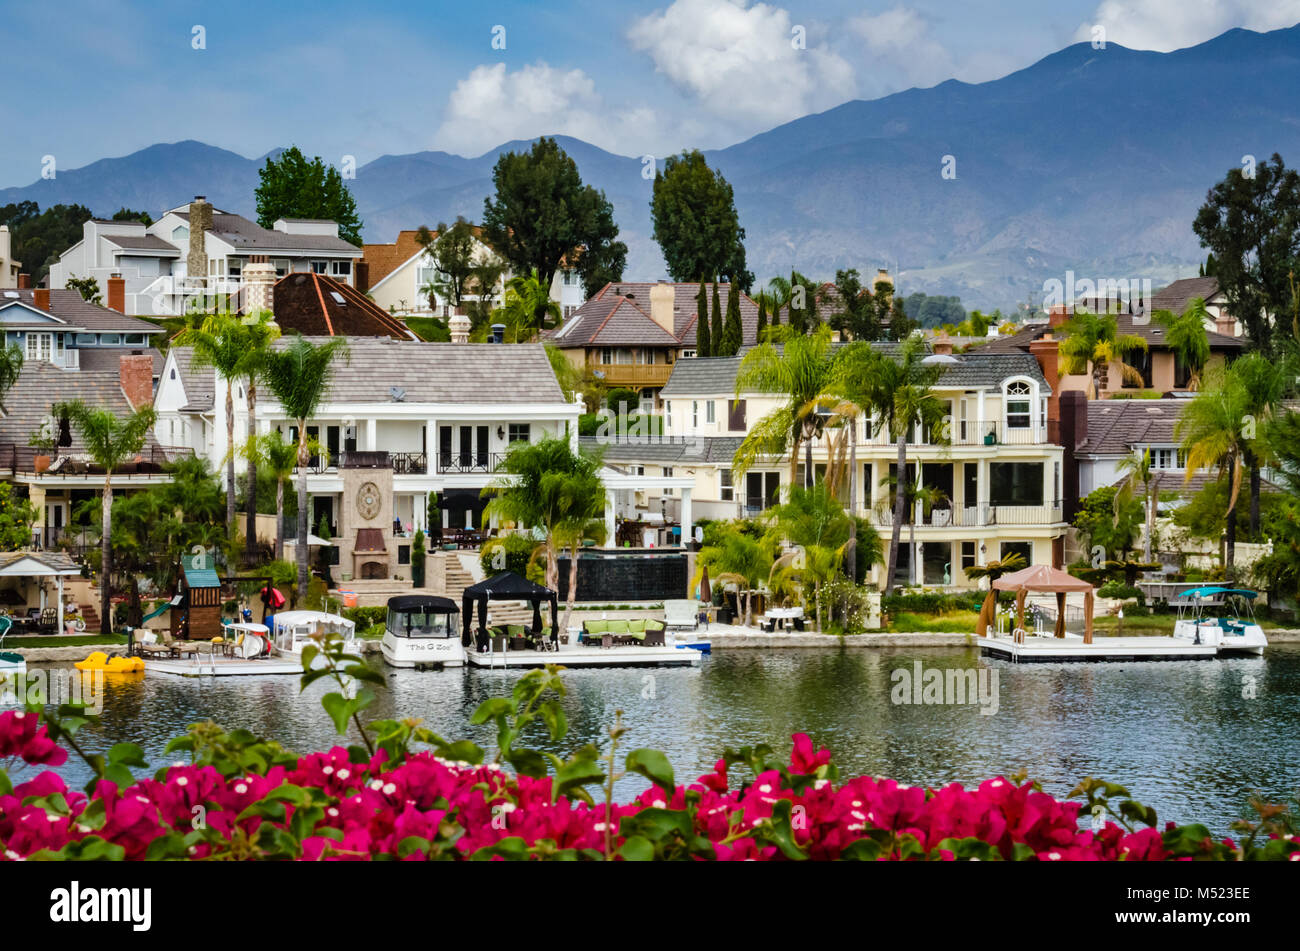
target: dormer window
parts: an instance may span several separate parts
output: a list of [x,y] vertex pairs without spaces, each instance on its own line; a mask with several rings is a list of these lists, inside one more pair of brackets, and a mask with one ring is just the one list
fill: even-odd
[[1015,381],[1007,385],[1005,392],[1005,412],[1006,428],[1010,430],[1021,429],[1029,429],[1032,424],[1032,387],[1027,381]]

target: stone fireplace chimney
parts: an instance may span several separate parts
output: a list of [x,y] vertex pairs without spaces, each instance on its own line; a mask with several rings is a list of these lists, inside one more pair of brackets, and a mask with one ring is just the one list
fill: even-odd
[[205,239],[206,233],[213,225],[213,208],[203,195],[197,195],[189,206],[189,248],[187,258],[187,274],[190,279],[205,283],[208,270],[208,262]]
[[151,405],[153,398],[153,358],[147,354],[127,354],[120,357],[119,369],[121,386],[132,408],[137,410],[146,405]]
[[106,281],[107,307],[125,315],[125,282],[119,273],[114,273]]
[[1036,360],[1052,392],[1048,399],[1047,414],[1048,440],[1057,444],[1060,436],[1060,426],[1061,412],[1060,405],[1059,342],[1049,333],[1031,342],[1029,350]]
[[451,342],[461,344],[468,343],[471,322],[469,318],[462,314],[456,314],[448,319]]
[[266,255],[252,255],[249,263],[244,266],[241,273],[241,279],[243,286],[243,312],[249,315],[255,315],[263,311],[274,312],[274,288],[277,279],[275,267],[268,262]]
[[1215,320],[1215,332],[1225,336],[1232,337],[1236,337],[1236,320],[1231,316],[1222,312]]
[[655,284],[650,291],[650,315],[653,321],[666,331],[669,335],[674,335],[674,314],[675,292],[674,285],[662,281]]

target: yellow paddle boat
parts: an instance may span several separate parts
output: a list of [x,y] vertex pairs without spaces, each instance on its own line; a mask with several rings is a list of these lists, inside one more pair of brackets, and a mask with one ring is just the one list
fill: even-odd
[[145,671],[145,664],[141,658],[116,656],[110,657],[103,652],[97,651],[92,653],[84,660],[74,664],[75,668],[82,671],[102,671],[108,673],[136,673]]

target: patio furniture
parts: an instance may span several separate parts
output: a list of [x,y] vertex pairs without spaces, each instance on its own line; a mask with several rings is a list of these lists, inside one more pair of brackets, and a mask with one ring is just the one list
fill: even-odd
[[661,627],[656,629],[647,628],[644,640],[641,642],[644,647],[665,646],[665,630]]
[[690,599],[666,599],[664,604],[665,615],[664,622],[667,628],[688,628],[692,630],[698,629],[699,623],[700,602]]

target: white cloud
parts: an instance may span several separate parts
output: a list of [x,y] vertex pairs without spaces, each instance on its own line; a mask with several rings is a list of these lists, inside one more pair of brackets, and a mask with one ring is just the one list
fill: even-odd
[[859,83],[865,94],[876,96],[911,87],[929,87],[953,78],[968,82],[980,82],[999,77],[1020,65],[1007,54],[987,49],[977,50],[958,60],[933,34],[930,21],[912,9],[901,4],[876,15],[862,15],[848,20],[849,31],[861,39],[866,53],[864,66],[859,70]]
[[562,134],[574,136],[620,154],[635,154],[655,145],[658,121],[654,110],[647,107],[610,108],[597,93],[594,81],[582,69],[556,69],[540,61],[510,73],[504,63],[479,66],[457,83],[450,95],[437,136],[438,142],[450,150],[469,155],[484,151],[511,139],[526,139],[541,135]]
[[1300,21],[1300,0],[1270,0],[1265,4],[1249,0],[1205,0],[1198,2],[1183,0],[1103,0],[1095,10],[1092,21],[1080,25],[1075,35],[1077,41],[1092,41],[1094,25],[1104,26],[1106,40],[1131,48],[1166,52],[1199,44],[1235,27],[1240,27],[1262,32],[1291,26]]
[[[763,3],[747,6],[747,0],[676,0],[670,6],[634,22],[627,35],[632,47],[648,53],[657,70],[694,99],[697,107],[728,119],[773,124],[841,103],[855,93],[853,70],[847,61],[824,45],[816,42],[814,24],[794,22],[787,10]],[[802,35],[804,49],[796,48],[796,40]]]

